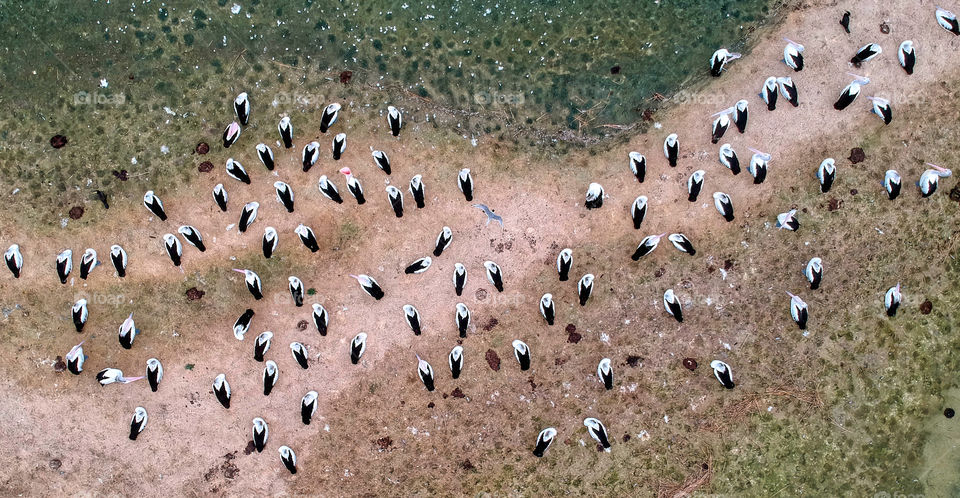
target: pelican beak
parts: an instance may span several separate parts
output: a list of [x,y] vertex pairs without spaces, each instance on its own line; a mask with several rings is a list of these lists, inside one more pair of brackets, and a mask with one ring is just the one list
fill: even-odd
[[351,171],[349,167],[344,167],[339,170],[340,173],[346,175],[351,175]]
[[240,273],[246,273],[246,270],[242,269],[233,269],[233,271]]
[[121,381],[123,384],[134,382],[140,380],[144,378],[144,376],[137,376],[139,377],[125,378]]

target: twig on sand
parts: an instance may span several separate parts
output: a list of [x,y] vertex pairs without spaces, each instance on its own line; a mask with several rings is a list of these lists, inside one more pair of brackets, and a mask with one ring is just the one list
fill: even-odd
[[707,462],[707,468],[698,475],[689,476],[681,485],[665,486],[661,483],[657,493],[657,498],[685,498],[690,496],[698,489],[702,486],[710,482],[712,478],[713,468],[713,461],[711,457]]

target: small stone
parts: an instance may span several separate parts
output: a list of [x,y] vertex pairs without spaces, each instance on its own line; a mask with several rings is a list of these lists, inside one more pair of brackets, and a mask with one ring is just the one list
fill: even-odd
[[682,361],[682,365],[686,368],[691,371],[695,371],[698,366],[698,364],[696,360],[692,358],[684,358]]
[[459,387],[457,387],[452,391],[450,395],[455,398],[463,398],[466,396],[465,395]]
[[198,167],[198,171],[201,172],[206,173],[211,171],[215,168],[214,167],[213,163],[209,161],[203,161]]
[[490,368],[494,371],[499,371],[501,361],[497,353],[493,349],[488,349],[485,355],[485,358]]
[[208,153],[210,148],[208,144],[205,142],[202,142],[198,143],[195,149],[196,153],[199,154],[203,155]]
[[199,300],[205,295],[205,291],[200,290],[195,287],[192,287],[185,292],[186,296],[190,301],[194,301]]
[[62,357],[61,356],[57,356],[53,367],[55,372],[62,372],[66,370],[67,366]]
[[625,443],[629,441],[630,441],[631,437],[630,435],[625,433],[622,438],[622,441]]
[[429,402],[427,406],[427,407],[431,409],[435,407],[435,403],[433,402]]
[[568,334],[567,342],[569,343],[576,344],[580,342],[582,338],[582,335],[576,332],[572,332]]
[[856,195],[858,194],[858,190],[856,189],[851,189],[850,191],[850,195]]
[[50,140],[50,143],[53,148],[58,149],[64,147],[68,142],[68,138],[63,135],[58,135],[53,136]]
[[59,459],[51,459],[48,463],[50,469],[55,470],[59,469],[62,465],[62,461]]
[[856,147],[851,149],[850,153],[849,160],[852,164],[857,164],[864,161],[866,156],[862,148]]
[[920,306],[920,310],[921,314],[926,315],[930,314],[932,311],[933,305],[932,307],[932,302],[928,300],[925,300]]
[[299,331],[303,331],[307,329],[308,325],[308,324],[307,320],[300,320],[297,324],[297,328]]
[[890,32],[890,27],[887,23],[886,21],[885,21],[880,24],[879,29],[880,27],[880,32],[884,34],[889,34]]
[[69,210],[68,214],[70,219],[77,220],[83,216],[84,212],[84,208],[81,206],[74,206]]
[[944,411],[944,416],[949,419],[954,417],[955,413],[954,409],[950,408],[946,408]]
[[481,288],[476,290],[475,295],[477,301],[483,301],[485,300],[487,296],[487,292],[486,290]]

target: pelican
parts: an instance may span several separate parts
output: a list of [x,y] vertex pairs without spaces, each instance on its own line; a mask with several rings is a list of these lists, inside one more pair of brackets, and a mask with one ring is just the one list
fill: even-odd
[[367,334],[362,332],[356,335],[351,342],[350,349],[350,357],[352,364],[357,365],[366,348]]
[[557,431],[554,427],[549,427],[544,429],[538,434],[533,454],[539,458],[543,456],[555,439],[557,435]]
[[286,182],[278,181],[273,184],[276,192],[276,198],[279,203],[284,206],[288,213],[294,212],[294,194],[290,186]]
[[258,362],[264,362],[264,355],[270,348],[272,340],[274,334],[270,331],[265,331],[260,334],[257,337],[254,344],[254,360]]
[[688,192],[688,200],[691,202],[696,202],[698,196],[702,189],[705,172],[704,170],[697,170],[689,177],[687,182]]
[[483,264],[486,270],[486,275],[488,280],[499,292],[503,292],[503,286],[502,273],[500,267],[495,262],[487,260]]
[[777,215],[777,220],[776,227],[779,229],[785,229],[791,231],[796,231],[800,226],[800,222],[796,215],[797,211],[795,208],[787,212]]
[[227,212],[228,194],[225,188],[222,183],[215,185],[213,192],[213,196],[216,203],[222,212]]
[[162,236],[165,249],[174,266],[181,267],[182,245],[178,238],[171,233],[167,233]]
[[679,153],[679,145],[678,136],[675,132],[666,137],[663,147],[664,155],[668,160],[670,167],[676,167]]
[[302,157],[301,161],[302,165],[302,171],[307,172],[316,164],[319,159],[320,153],[320,143],[316,141],[312,141],[304,146],[302,150]]
[[291,474],[297,474],[296,461],[296,456],[293,450],[287,446],[281,446],[278,450],[281,457],[281,460],[285,467]]
[[799,103],[798,96],[798,90],[796,85],[790,77],[778,77],[777,80],[780,92],[787,101],[791,103],[794,107],[798,107]]
[[457,379],[462,371],[463,365],[463,347],[458,345],[452,349],[448,357],[448,363],[451,370],[452,378]]
[[635,229],[639,229],[644,221],[647,212],[648,200],[646,196],[641,195],[636,198],[631,207],[631,217],[633,221],[633,225]]
[[728,364],[719,360],[713,360],[710,364],[716,378],[726,389],[733,389],[735,386],[732,376],[732,371]]
[[406,322],[416,336],[421,335],[421,318],[418,310],[413,305],[407,304],[402,307],[402,308]]
[[855,65],[859,65],[863,62],[869,61],[882,53],[882,49],[877,43],[870,43],[860,48],[855,55],[851,58],[850,62]]
[[591,183],[588,188],[585,199],[585,206],[588,210],[602,207],[604,194],[604,189],[599,183]]
[[956,35],[960,35],[960,25],[958,22],[957,18],[951,11],[938,7],[935,14],[939,25],[945,29]]
[[424,208],[425,204],[424,189],[424,185],[422,181],[422,175],[418,174],[411,178],[409,185],[409,190],[414,199],[415,202],[418,209]]
[[245,334],[249,329],[250,324],[255,313],[252,309],[247,309],[236,321],[233,327],[233,331],[236,339],[243,340]]
[[161,362],[156,358],[151,358],[147,360],[146,367],[146,376],[152,392],[157,392],[159,384],[163,377],[163,368]]
[[232,158],[228,158],[226,162],[225,168],[228,176],[247,185],[251,184],[251,180],[245,169],[240,162],[236,161]]
[[137,406],[131,420],[129,438],[131,440],[136,440],[140,433],[145,429],[148,419],[148,414],[144,408]]
[[156,196],[151,189],[144,194],[143,201],[144,206],[153,214],[158,217],[161,221],[165,221],[167,217],[165,213],[163,204],[160,198]]
[[116,244],[111,246],[110,254],[111,260],[117,272],[118,277],[122,278],[125,277],[128,258],[125,250],[119,245]]
[[740,165],[738,157],[731,145],[728,143],[722,145],[719,150],[719,160],[722,165],[731,171],[734,175],[738,175],[740,172]]
[[202,236],[196,228],[190,225],[183,225],[178,228],[178,233],[183,237],[186,242],[195,247],[201,252],[205,252],[205,247]]
[[432,259],[428,255],[428,257],[419,258],[409,265],[404,271],[405,274],[419,274],[424,272],[430,267],[432,263]]
[[259,300],[263,298],[261,279],[254,271],[247,269],[233,269],[233,271],[244,274],[246,286],[248,290],[255,299],[255,300]]
[[256,147],[257,154],[259,159],[266,169],[272,171],[275,165],[274,155],[270,147],[263,143],[259,143]]
[[[96,250],[89,248],[84,251],[80,261],[80,278],[86,280],[92,270],[99,265]],[[19,278],[19,268],[22,267],[22,256],[20,255],[19,246],[13,244],[4,255],[8,266],[17,278]],[[13,266],[11,266],[11,261],[17,265],[17,269],[15,272]]]
[[898,60],[901,66],[909,76],[913,74],[916,61],[916,54],[914,45],[912,40],[906,40],[900,44],[898,51]]
[[675,248],[680,251],[688,254],[692,256],[696,255],[696,251],[689,239],[685,235],[681,233],[672,233],[668,238]]
[[732,202],[732,200],[728,194],[721,192],[716,192],[713,194],[714,204],[717,210],[727,222],[733,221],[735,217]]
[[465,338],[471,322],[471,313],[468,307],[463,303],[457,303],[456,307],[455,320],[460,338]]
[[460,263],[455,263],[455,269],[453,277],[453,281],[455,286],[456,295],[461,297],[467,278],[466,267]]
[[88,318],[88,308],[86,299],[81,298],[72,306],[71,313],[77,333],[81,333]]
[[329,317],[328,313],[322,305],[318,303],[312,303],[312,310],[313,308],[312,316],[314,324],[318,332],[322,336],[326,336],[327,332]]
[[895,316],[902,300],[901,287],[900,282],[897,285],[887,290],[884,297],[884,305],[887,316],[891,317]]
[[474,182],[469,168],[462,168],[458,175],[458,187],[463,194],[466,201],[471,202],[473,199],[473,192]]
[[339,160],[344,152],[347,144],[347,137],[345,133],[338,133],[334,138],[332,145],[332,156],[334,160]]
[[284,148],[292,148],[293,144],[293,127],[289,117],[283,117],[278,124],[278,129]]
[[580,306],[583,307],[592,294],[593,284],[595,277],[593,274],[587,273],[578,282],[578,287],[577,285],[579,302]]
[[253,419],[253,425],[252,434],[255,448],[258,453],[262,452],[268,439],[269,433],[268,425],[263,418],[258,417]]
[[791,297],[790,306],[790,310],[791,316],[801,330],[806,330],[806,328],[808,317],[808,306],[800,297],[788,292],[786,293]]
[[388,199],[397,218],[401,218],[403,215],[403,195],[401,191],[393,185],[389,185],[385,189],[388,195]]
[[218,400],[224,408],[230,409],[231,390],[230,386],[226,379],[225,374],[221,374],[217,375],[212,386],[214,392]]
[[262,241],[262,251],[265,258],[271,258],[278,246],[279,240],[278,233],[274,227],[266,227]]
[[119,328],[118,331],[119,342],[124,349],[131,349],[135,338],[140,332],[136,327],[133,318],[133,313],[130,313],[128,317],[124,321]]
[[604,358],[598,363],[597,374],[599,380],[603,383],[606,390],[611,390],[613,387],[613,372],[610,358]]
[[784,40],[788,42],[783,51],[784,59],[783,59],[786,65],[798,72],[802,70],[804,66],[804,59],[802,54],[804,50],[804,46],[791,40],[784,38]]
[[304,425],[310,425],[312,417],[316,412],[318,405],[317,401],[318,397],[318,393],[315,391],[308,391],[301,400],[301,420]]
[[391,169],[390,162],[389,158],[385,152],[377,150],[373,150],[372,154],[375,164],[383,171],[388,175],[392,174],[391,173]]
[[331,126],[337,121],[341,108],[341,104],[337,103],[332,103],[326,106],[321,116],[320,129],[320,133],[326,133]]
[[241,128],[239,124],[235,121],[227,126],[224,131],[222,137],[223,148],[228,148],[235,143],[238,139],[241,133]]
[[302,343],[298,342],[292,342],[290,345],[292,355],[297,363],[303,369],[308,369],[308,353],[306,347]]
[[83,370],[83,365],[86,359],[82,347],[82,346],[85,341],[76,345],[69,351],[65,357],[68,371],[69,371],[75,375],[79,375]]
[[679,300],[672,289],[665,290],[663,297],[663,305],[666,312],[677,320],[677,322],[683,323],[682,307]]
[[641,240],[631,258],[632,260],[637,261],[644,256],[655,250],[659,243],[661,238],[666,235],[666,233],[658,235],[650,235]]
[[713,123],[712,128],[711,142],[714,144],[718,143],[729,127],[731,123],[730,114],[736,109],[732,107],[714,114],[713,116],[717,116]]
[[145,378],[142,376],[126,378],[121,370],[113,368],[106,368],[97,373],[96,378],[102,387],[103,386],[119,382],[125,384]]
[[263,384],[263,392],[264,396],[268,396],[271,392],[277,381],[279,371],[276,363],[271,360],[267,360],[262,374]]
[[344,167],[338,171],[344,175],[346,180],[348,189],[356,200],[358,205],[364,204],[365,200],[361,183],[352,174],[350,168]]
[[288,276],[288,287],[296,307],[303,307],[304,291],[304,287],[302,282],[297,276]]
[[608,437],[607,430],[600,420],[591,417],[584,419],[583,423],[591,437],[599,443],[605,452],[611,452],[610,448],[611,446]]
[[567,281],[569,277],[569,272],[572,266],[573,258],[573,253],[571,248],[566,248],[561,250],[557,258],[557,269],[559,276],[559,281]]
[[629,168],[638,181],[638,182],[643,183],[645,178],[646,168],[646,159],[644,155],[635,151],[629,152]]
[[821,193],[825,193],[829,192],[835,180],[836,174],[835,160],[832,158],[826,158],[821,163],[817,170],[817,176],[820,186]]
[[431,392],[435,390],[434,381],[434,371],[431,365],[417,355],[416,357],[418,361],[418,367],[417,372],[420,379],[427,390]]
[[766,79],[759,95],[767,105],[768,110],[772,111],[775,110],[778,98],[778,85],[777,78],[772,76]]
[[56,261],[56,268],[61,284],[65,284],[72,270],[73,265],[72,256],[72,249],[67,249],[58,254]]
[[823,274],[823,268],[822,259],[818,257],[812,257],[805,267],[803,274],[810,284],[810,290],[817,290],[820,286]]
[[933,169],[928,169],[923,172],[917,184],[924,198],[928,197],[934,194],[938,188],[939,178],[944,178],[952,176],[952,171],[930,163],[925,164]]
[[520,366],[521,371],[525,371],[529,369],[531,359],[530,350],[526,343],[520,340],[514,340],[512,343],[514,354]]
[[256,219],[259,207],[259,203],[255,201],[252,201],[245,204],[241,212],[238,225],[238,229],[240,233],[244,233],[247,229]]
[[740,53],[731,52],[724,48],[721,48],[714,52],[710,59],[710,71],[712,76],[719,77],[726,64],[741,57]]
[[552,294],[546,293],[540,298],[539,307],[541,314],[549,325],[554,325],[555,313],[555,308]]
[[901,178],[899,174],[896,170],[887,170],[884,177],[883,185],[888,194],[889,199],[892,200],[896,199],[899,195],[901,190]]
[[866,77],[856,75],[851,73],[846,73],[855,78],[852,82],[847,85],[840,94],[834,105],[835,110],[843,110],[849,106],[853,102],[854,102],[861,92],[861,86],[870,83],[870,79]]
[[763,183],[767,175],[768,163],[771,158],[771,155],[751,148],[749,149],[754,153],[748,166],[748,171],[754,179],[754,184],[759,184]]
[[362,274],[360,275],[348,275],[357,280],[362,289],[369,295],[376,300],[380,300],[385,294],[375,279],[367,275]]
[[436,240],[435,244],[435,248],[433,252],[434,257],[439,257],[449,246],[452,241],[452,230],[448,226],[444,226],[441,231]]
[[739,100],[735,105],[733,109],[733,121],[738,130],[741,134],[745,133],[748,120],[748,100]]
[[892,121],[892,108],[889,100],[878,97],[867,97],[872,103],[871,111],[883,120],[884,124],[887,125]]
[[402,124],[402,117],[401,113],[398,109],[393,106],[388,106],[387,110],[388,112],[387,119],[390,130],[393,136],[396,137],[399,135]]
[[8,268],[14,276],[16,278],[20,278],[23,265],[23,257],[18,244],[13,244],[4,252],[4,259]]
[[330,181],[326,175],[321,175],[318,181],[318,189],[324,196],[338,204],[342,204],[343,201],[335,184]]
[[247,92],[241,92],[235,99],[233,105],[237,118],[241,125],[246,126],[249,122],[251,108]]
[[312,229],[305,225],[301,224],[294,230],[305,247],[307,247],[313,254],[319,250],[318,242]]

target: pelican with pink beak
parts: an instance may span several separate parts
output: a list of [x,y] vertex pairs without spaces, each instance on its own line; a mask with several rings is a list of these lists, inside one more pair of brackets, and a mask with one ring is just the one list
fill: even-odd
[[667,236],[666,232],[658,235],[651,235],[642,239],[635,251],[631,257],[634,261],[638,261],[642,257],[650,253],[656,249],[662,237]]
[[145,376],[129,377],[125,377],[120,369],[112,368],[106,368],[97,373],[96,377],[101,386],[105,386],[109,384],[117,383],[117,382],[125,384],[137,381],[143,379]]
[[901,285],[899,282],[896,286],[892,287],[885,293],[884,300],[884,305],[887,316],[891,317],[895,316],[902,300]]
[[928,169],[923,172],[917,184],[924,198],[928,197],[934,194],[938,187],[939,179],[949,177],[953,174],[950,169],[943,168],[931,163],[927,163],[925,164],[933,169]]
[[87,357],[84,354],[82,346],[85,341],[82,342],[74,346],[67,354],[65,358],[68,370],[75,375],[79,375],[83,370],[83,365]]
[[363,190],[360,182],[353,176],[350,167],[344,167],[338,171],[345,176],[347,183],[348,189],[360,206],[366,202],[363,194]]
[[808,317],[808,305],[800,297],[788,292],[785,293],[791,298],[790,309],[791,316],[801,330],[806,330],[806,328]]
[[802,54],[805,49],[803,45],[786,38],[782,38],[788,43],[784,49],[783,56],[784,54],[784,63],[795,71],[798,72],[802,70],[804,66],[804,59]]
[[747,169],[748,171],[754,179],[754,184],[759,184],[763,183],[767,175],[768,163],[772,157],[770,154],[762,152],[756,149],[750,148],[748,149],[754,153],[753,155]]
[[256,273],[251,270],[245,269],[233,269],[233,271],[244,274],[246,286],[255,299],[259,300],[263,298],[261,280]]
[[379,300],[384,297],[385,294],[375,279],[365,274],[357,275],[350,274],[349,276],[357,280],[362,289],[369,295],[375,299]]

